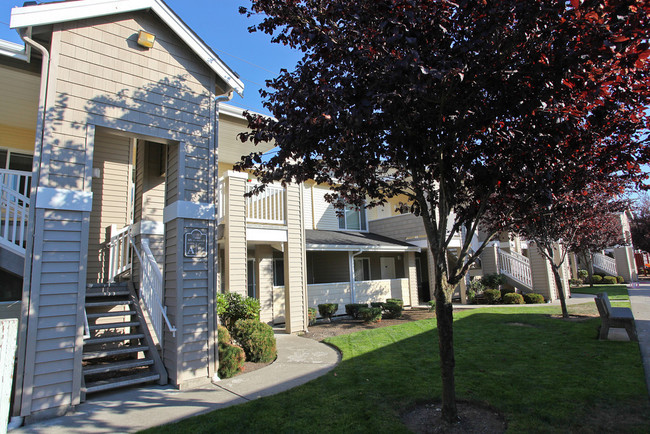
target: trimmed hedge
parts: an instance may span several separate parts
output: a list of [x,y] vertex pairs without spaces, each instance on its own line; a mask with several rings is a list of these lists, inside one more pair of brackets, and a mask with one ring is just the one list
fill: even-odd
[[230,334],[228,330],[223,326],[222,325],[218,325],[217,329],[218,333],[218,344],[230,344],[232,343],[232,339]]
[[364,322],[377,322],[381,320],[382,316],[382,311],[381,307],[359,308],[359,314],[361,318]]
[[588,280],[588,271],[584,269],[580,269],[579,271],[578,269],[578,278],[582,280],[584,282]]
[[315,308],[310,307],[309,309],[308,307],[308,322],[309,326],[315,325],[317,316],[317,309]]
[[366,304],[353,303],[351,304],[346,304],[345,307],[346,314],[354,318],[355,319],[359,319],[359,309],[363,307],[368,307],[368,305]]
[[331,319],[331,317],[335,314],[338,309],[338,304],[334,303],[326,303],[322,304],[318,304],[318,310],[321,316],[321,317],[332,320]]
[[625,281],[625,279],[621,276],[616,276],[617,283],[620,284],[624,283]]
[[386,301],[386,303],[393,303],[398,304],[403,307],[404,303],[402,299],[394,298],[388,298]]
[[506,293],[503,297],[503,302],[506,304],[524,304],[524,299],[522,295],[514,292],[510,292],[512,293]]
[[486,289],[483,293],[484,296],[487,303],[488,304],[496,304],[500,299],[501,298],[501,294],[500,290],[496,289]]
[[545,302],[543,295],[536,293],[529,293],[523,295],[523,298],[526,304],[541,304]]
[[386,303],[383,304],[384,317],[388,319],[398,318],[402,316],[403,306],[403,301],[398,299],[388,299]]
[[511,293],[515,293],[516,291],[515,289],[511,288],[504,288],[500,289],[501,298],[503,299],[505,295]]
[[233,331],[233,336],[242,347],[246,355],[247,360],[253,362],[260,362],[264,363],[271,362],[277,357],[276,340],[271,326],[253,319],[243,319],[236,322]]
[[245,360],[245,352],[241,347],[229,344],[222,344],[218,346],[219,362],[218,374],[221,379],[229,378],[242,371]]
[[602,283],[605,284],[610,284],[608,285],[616,284],[617,282],[617,278],[614,276],[605,276],[604,278],[603,276]]
[[602,283],[603,277],[599,275],[595,274],[592,276],[591,283],[598,284]]
[[384,303],[382,302],[371,302],[370,305],[373,308],[383,308]]

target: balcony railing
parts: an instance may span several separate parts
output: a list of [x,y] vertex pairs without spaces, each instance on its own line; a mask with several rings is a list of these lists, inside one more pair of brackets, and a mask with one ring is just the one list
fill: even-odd
[[30,202],[29,197],[29,193],[31,185],[31,172],[1,169],[0,172],[0,244],[23,256],[25,253],[25,243]]
[[[286,190],[279,186],[267,185],[264,191],[258,194],[246,198],[246,209],[247,223],[272,224],[282,225],[286,224],[285,208],[286,198]],[[250,192],[257,184],[253,183],[246,183],[246,193]]]
[[515,252],[510,253],[500,250],[499,251],[499,262],[500,272],[523,286],[527,289],[532,290],[533,286],[532,273],[531,271],[530,260],[524,256]]
[[595,253],[593,257],[593,266],[603,271],[608,274],[613,276],[617,276],[617,270],[616,263],[615,259],[605,255],[599,253]]

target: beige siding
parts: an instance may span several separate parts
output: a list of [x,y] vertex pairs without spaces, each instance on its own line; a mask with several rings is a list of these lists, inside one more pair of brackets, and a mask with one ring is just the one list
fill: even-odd
[[130,154],[130,139],[124,137],[106,134],[100,131],[96,132],[93,162],[93,168],[100,169],[100,178],[92,178],[93,205],[91,213],[87,282],[91,283],[107,281],[109,253],[107,241],[110,241],[109,227],[115,224],[118,230],[129,224]]
[[247,248],[246,233],[245,210],[245,179],[237,177],[228,177],[225,188],[227,200],[225,234],[225,287],[227,292],[235,292],[243,295],[247,295]]
[[418,217],[413,214],[404,214],[378,220],[369,221],[369,231],[378,234],[402,241],[411,241],[415,238],[422,238],[426,239],[426,234],[421,217]]
[[305,206],[303,207],[304,211],[304,222],[306,230],[310,230],[315,229],[314,223],[313,204],[312,202],[311,187],[304,185],[303,188],[303,194]]
[[273,322],[273,251],[271,247],[267,245],[257,245],[255,249],[256,274],[257,280],[256,284],[261,307],[260,320],[267,323]]
[[35,135],[35,130],[31,129],[19,128],[8,125],[0,124],[0,147],[4,147],[12,149],[16,149],[31,154],[34,152]]
[[327,202],[323,196],[331,191],[324,187],[315,186],[311,189],[312,193],[312,198],[311,198],[313,210],[313,223],[316,229],[325,230],[338,230],[339,228],[338,219],[336,215],[336,211],[332,204]]
[[292,184],[287,187],[287,240],[285,254],[285,297],[286,330],[290,333],[302,331],[306,329],[306,269],[304,229],[302,211],[302,186]]

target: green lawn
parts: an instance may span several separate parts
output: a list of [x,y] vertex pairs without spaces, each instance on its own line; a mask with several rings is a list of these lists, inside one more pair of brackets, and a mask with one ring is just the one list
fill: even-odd
[[592,287],[587,286],[581,287],[575,287],[571,288],[571,293],[590,294],[596,295],[603,292],[607,292],[608,296],[611,300],[629,300],[628,292],[626,285],[621,284],[613,285],[606,285],[596,284]]
[[[510,432],[647,432],[650,425],[650,409],[638,344],[630,342],[597,341],[598,317],[571,322],[553,318],[548,314],[559,314],[559,307],[541,306],[533,308],[484,308],[460,312],[455,316],[456,384],[458,399],[488,404],[504,414]],[[321,378],[281,394],[213,412],[149,431],[175,433],[228,432],[407,432],[400,420],[400,414],[418,403],[440,399],[440,383],[435,320],[426,320],[330,338],[327,342],[341,349],[343,357],[339,366]],[[575,313],[596,312],[590,305],[575,306]]]

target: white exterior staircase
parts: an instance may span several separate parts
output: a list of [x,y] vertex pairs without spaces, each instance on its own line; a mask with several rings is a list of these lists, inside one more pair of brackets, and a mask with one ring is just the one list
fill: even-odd
[[501,274],[505,275],[512,285],[519,288],[530,291],[533,291],[533,282],[530,261],[527,257],[515,252],[509,253],[499,249],[498,254],[498,261]]
[[616,261],[615,259],[600,253],[595,253],[593,256],[593,268],[612,276],[617,276],[618,274],[617,272]]

